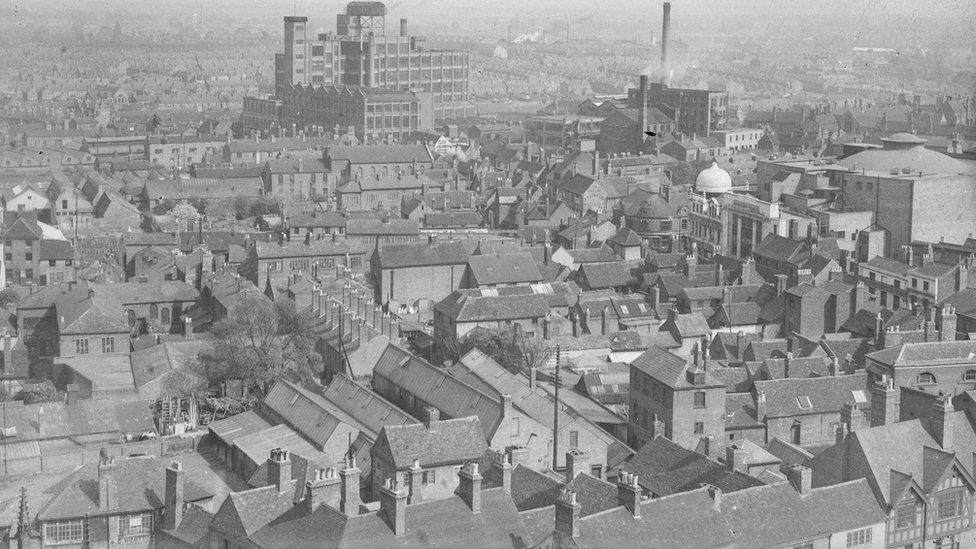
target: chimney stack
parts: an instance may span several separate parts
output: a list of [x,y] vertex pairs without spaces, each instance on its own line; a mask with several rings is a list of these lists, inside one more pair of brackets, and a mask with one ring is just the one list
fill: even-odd
[[387,478],[384,485],[379,491],[380,509],[384,520],[393,531],[395,537],[402,537],[406,532],[405,518],[407,502],[407,494],[396,486],[395,480],[391,478]]
[[579,537],[579,525],[581,513],[581,506],[577,500],[576,493],[569,490],[563,490],[562,494],[556,499],[555,506],[555,531],[567,536],[574,538]]
[[409,491],[408,504],[416,504],[423,501],[422,490],[423,492],[423,470],[418,459],[415,459],[409,471]]
[[618,503],[623,506],[635,517],[640,517],[641,488],[638,483],[639,477],[631,473],[625,472],[621,472],[617,484],[618,492]]
[[726,447],[726,467],[729,472],[738,472],[748,474],[748,465],[746,462],[746,451],[737,445],[733,444]]
[[118,467],[116,462],[103,451],[102,458],[98,468],[98,487],[99,491],[98,500],[98,506],[100,510],[106,510],[116,508],[118,504],[117,499],[117,486],[115,477]]
[[183,516],[184,492],[184,472],[182,468],[181,462],[173,461],[169,467],[165,470],[165,508],[163,520],[163,530],[173,530],[179,527]]
[[954,412],[954,408],[951,401],[951,396],[942,394],[937,397],[933,406],[932,423],[932,433],[937,442],[941,445],[944,450],[951,450],[954,446],[954,440],[952,422],[951,417]]
[[459,480],[459,495],[468,507],[471,509],[472,513],[477,514],[481,512],[481,492],[482,476],[479,474],[477,462],[469,462],[458,472]]
[[500,478],[503,489],[508,492],[511,492],[512,470],[512,465],[510,459],[510,454],[503,452],[497,454],[491,463],[492,471],[493,475]]
[[586,450],[580,449],[573,449],[566,453],[566,482],[569,483],[580,473],[590,473],[590,459],[589,454]]
[[347,516],[355,516],[359,514],[360,500],[360,471],[356,465],[355,456],[346,457],[344,466],[340,473],[340,510]]
[[663,6],[663,16],[661,42],[661,54],[662,76],[661,82],[664,86],[669,87],[671,83],[670,74],[670,57],[669,53],[670,29],[671,23],[670,19],[671,3],[666,1]]
[[789,481],[800,495],[807,495],[810,491],[812,487],[812,470],[805,466],[799,464],[795,464],[788,467],[786,471],[786,475]]
[[335,469],[331,467],[327,469],[315,469],[312,478],[306,482],[306,491],[305,502],[309,513],[314,512],[320,505],[325,504],[335,507],[339,506],[341,498],[341,483]]
[[268,480],[276,486],[279,493],[284,493],[290,488],[291,474],[291,464],[289,452],[281,448],[276,448],[271,450],[270,456],[268,462]]

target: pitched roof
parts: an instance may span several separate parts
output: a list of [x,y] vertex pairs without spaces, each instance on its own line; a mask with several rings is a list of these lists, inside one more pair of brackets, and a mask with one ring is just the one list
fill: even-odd
[[621,261],[609,263],[588,263],[581,266],[578,275],[586,284],[590,289],[611,288],[631,285],[636,283],[636,278],[632,273],[632,268],[628,263]]
[[381,246],[375,257],[381,268],[401,268],[440,265],[464,265],[468,260],[468,252],[461,241],[450,241],[441,243],[429,244],[423,243],[394,245],[390,246]]
[[768,234],[752,252],[757,256],[769,258],[776,261],[787,262],[797,264],[808,256],[808,252],[804,242],[791,239],[774,234]]
[[483,429],[477,416],[470,416],[431,422],[429,428],[426,424],[417,423],[406,425],[390,425],[383,428],[374,447],[374,453],[381,452],[378,448],[389,451],[393,464],[398,470],[411,467],[416,459],[424,467],[467,462],[480,458],[488,448]]
[[499,399],[490,396],[462,382],[440,369],[396,346],[389,345],[374,368],[374,376],[379,376],[441,411],[447,417],[460,418],[475,416],[479,417],[485,440],[495,431],[501,420],[502,407]]
[[[690,368],[688,361],[656,345],[650,348],[639,356],[631,363],[632,367],[650,376],[659,382],[673,388],[687,388],[696,387],[687,378],[687,373]],[[705,382],[703,386],[725,386],[715,378],[709,372],[705,370]]]
[[789,417],[813,414],[837,413],[845,403],[856,403],[854,392],[859,391],[863,393],[867,384],[866,371],[850,375],[807,378],[789,378],[755,382],[756,394],[764,393],[766,400],[766,417]]
[[894,367],[916,365],[956,364],[966,362],[971,363],[976,362],[976,341],[967,340],[963,341],[916,343],[909,343],[880,350],[866,355],[869,359],[885,365]]
[[760,481],[743,473],[731,471],[725,466],[691,450],[686,449],[664,437],[659,436],[648,442],[628,461],[622,466],[622,470],[637,475],[639,485],[657,497],[665,496],[696,489],[703,484],[708,484],[718,487],[725,493],[761,485]]
[[489,285],[540,282],[543,278],[531,253],[523,252],[510,254],[500,255],[473,255],[468,258],[468,269],[476,285],[480,286]]
[[[93,516],[113,515],[163,509],[164,505],[165,483],[165,469],[169,462],[163,459],[144,457],[115,458],[114,480],[117,486],[115,504],[109,509],[99,509],[98,463],[89,463],[73,474],[62,489],[38,514],[39,519],[45,521]],[[191,480],[184,479],[184,502],[198,502],[212,498],[214,494],[206,490]]]
[[356,383],[344,375],[340,374],[335,376],[323,392],[322,397],[347,413],[373,432],[377,434],[387,425],[401,425],[417,423],[417,420],[384,399],[378,394]]

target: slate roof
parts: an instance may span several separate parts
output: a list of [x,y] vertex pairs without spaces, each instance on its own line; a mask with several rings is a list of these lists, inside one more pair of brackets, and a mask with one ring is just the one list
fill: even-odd
[[629,228],[625,227],[618,230],[617,233],[608,239],[609,242],[623,246],[641,246],[642,241],[638,234]]
[[374,433],[378,434],[386,425],[401,425],[417,423],[415,419],[392,404],[373,391],[356,383],[344,375],[340,374],[335,376],[323,392],[322,397],[354,418]]
[[346,226],[346,234],[350,236],[357,235],[403,235],[407,236],[420,234],[420,226],[418,221],[409,219],[390,219],[385,221],[378,219],[348,219]]
[[426,243],[404,244],[389,246],[381,246],[376,258],[381,268],[401,268],[440,265],[464,265],[468,260],[468,253],[461,241],[450,241],[431,245]]
[[321,227],[325,228],[338,227],[346,227],[346,220],[344,216],[335,212],[314,212],[312,213],[299,213],[287,216],[287,222],[290,228],[299,227]]
[[725,493],[761,485],[761,481],[740,472],[730,472],[727,467],[703,455],[684,448],[660,436],[648,442],[627,462],[622,466],[622,470],[637,475],[639,485],[658,497],[694,490],[704,484],[710,484],[718,487]]
[[330,239],[312,240],[308,246],[303,241],[289,242],[282,244],[259,242],[255,244],[255,252],[259,259],[274,259],[303,257],[314,258],[312,257],[343,256],[347,254],[364,254],[371,250],[370,246],[360,241],[345,239],[340,239],[334,242]]
[[808,256],[809,252],[806,248],[804,242],[791,239],[774,234],[768,234],[753,251],[754,255],[771,259],[777,261],[797,264]]
[[947,364],[970,363],[976,361],[976,341],[966,340],[964,341],[912,343],[891,347],[868,354],[867,358],[884,365],[896,368],[900,366],[929,365]]
[[[63,488],[37,515],[41,521],[50,521],[64,519],[123,514],[162,509],[164,505],[165,483],[165,469],[171,461],[156,458],[136,457],[115,459],[116,504],[110,509],[99,509],[98,463],[89,463],[73,474]],[[184,503],[207,501],[215,495],[188,479],[184,479]]]
[[246,538],[264,527],[279,517],[286,511],[294,506],[294,493],[292,487],[279,493],[275,484],[249,490],[230,493],[215,514],[210,528],[241,538]]
[[537,318],[544,317],[550,310],[550,295],[542,294],[488,295],[483,295],[476,290],[460,290],[453,293],[434,305],[435,310],[456,322],[492,321]]
[[906,274],[912,267],[906,263],[893,259],[888,258],[881,256],[876,256],[864,264],[865,266],[890,273],[900,275]]
[[483,433],[482,439],[488,439],[497,428],[501,420],[501,401],[482,392],[456,379],[443,370],[432,365],[396,346],[389,345],[374,368],[374,376],[379,376],[443,412],[446,417],[461,418],[478,416]]
[[474,283],[479,286],[503,284],[512,284],[538,282],[542,280],[542,276],[531,253],[525,252],[511,254],[499,255],[473,255],[467,258],[469,272],[473,278]]
[[74,259],[74,249],[72,243],[64,240],[42,239],[40,243],[39,259],[43,261],[58,260],[70,260]]
[[580,267],[580,271],[577,276],[582,280],[585,280],[586,285],[591,289],[615,288],[617,287],[634,285],[636,282],[636,278],[632,273],[632,268],[628,263],[621,261],[607,263],[592,263],[584,264]]
[[333,161],[344,161],[354,164],[391,164],[395,163],[402,164],[416,162],[429,165],[432,161],[431,155],[426,146],[419,144],[378,144],[366,146],[332,146],[327,149],[326,156]]
[[[696,387],[687,380],[687,372],[690,366],[688,361],[656,345],[650,348],[639,356],[631,363],[632,367],[650,376],[659,382],[673,388],[689,388]],[[717,386],[724,386],[706,370],[704,387]]]
[[[855,403],[853,391],[864,391],[867,386],[866,372],[862,372],[850,375],[809,378],[790,378],[755,382],[756,393],[763,392],[766,397],[766,418],[789,417],[813,414],[838,413],[844,403]],[[805,405],[808,400],[811,406]]]
[[393,464],[398,470],[410,468],[416,458],[423,467],[432,467],[444,464],[455,464],[478,459],[488,448],[484,432],[477,416],[471,416],[432,422],[429,427],[424,424],[394,425],[384,426],[374,447],[374,454],[387,450],[392,458]]

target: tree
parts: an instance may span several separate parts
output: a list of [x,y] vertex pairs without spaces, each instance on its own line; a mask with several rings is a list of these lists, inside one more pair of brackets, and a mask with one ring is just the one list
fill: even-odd
[[513,373],[526,372],[531,369],[543,367],[548,361],[552,354],[552,350],[542,339],[528,335],[517,326],[502,330],[487,329],[474,331],[462,342],[457,346],[456,353],[458,359],[472,349],[477,348],[488,356]]
[[19,297],[16,291],[10,288],[0,291],[0,308],[6,308],[11,305],[19,302]]
[[182,201],[171,209],[169,213],[181,226],[186,226],[197,221],[200,216],[197,209],[186,201]]
[[212,200],[207,203],[204,210],[208,220],[213,222],[220,221],[234,221],[237,217],[236,199],[232,198],[226,198],[228,199]]
[[251,293],[240,300],[231,310],[227,318],[217,323],[212,330],[215,338],[213,350],[204,356],[208,377],[212,383],[230,379],[242,379],[252,392],[265,395],[275,380],[283,378],[302,383],[311,381],[314,376],[313,371],[319,366],[321,358],[314,350],[315,336],[311,319],[307,314],[295,312],[294,302],[288,301],[272,302],[261,294]]
[[24,390],[24,403],[29,404],[51,402],[57,401],[59,397],[57,389],[51,381],[45,379],[45,381],[35,384]]

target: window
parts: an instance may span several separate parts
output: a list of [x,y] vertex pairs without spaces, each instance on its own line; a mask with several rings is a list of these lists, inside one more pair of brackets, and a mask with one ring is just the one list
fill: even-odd
[[49,544],[74,543],[83,541],[83,520],[71,520],[67,521],[52,522],[45,524],[45,541]]
[[870,543],[872,538],[872,531],[870,527],[863,529],[847,533],[847,547],[854,547]]
[[929,291],[930,285],[928,281],[923,281],[923,291]]
[[918,282],[919,281],[915,278],[912,278],[911,280],[911,284],[912,288],[917,288]]
[[171,321],[170,316],[170,310],[165,307],[160,310],[160,323],[164,325],[164,326],[170,324]]
[[964,374],[963,378],[965,382],[966,381],[976,381],[976,370],[967,370]]
[[81,355],[89,353],[89,343],[87,339],[75,339],[76,354]]
[[811,542],[794,546],[794,548],[792,549],[813,549],[815,545]]
[[28,251],[26,252],[25,253],[25,257],[26,261],[32,261],[33,257],[32,251]]
[[423,471],[423,484],[427,485],[436,483],[436,470],[432,469]]
[[67,199],[63,199],[62,202],[62,209],[68,209],[68,201]]
[[694,425],[694,434],[695,434],[699,435],[704,433],[704,423],[702,422],[695,422]]
[[703,391],[698,391],[694,393],[694,408],[706,408],[706,393]]
[[936,383],[936,379],[933,374],[928,372],[924,372],[919,374],[917,378],[917,383],[922,384],[932,384]]
[[156,304],[151,304],[150,307],[150,318],[154,320],[158,318],[158,308]]
[[511,437],[515,437],[519,436],[520,432],[520,418],[516,417],[511,419]]
[[954,490],[937,496],[937,520],[944,520],[957,517],[963,513],[963,505],[962,490]]
[[124,515],[119,517],[119,537],[122,538],[138,536],[152,534],[152,529],[153,517],[152,513],[145,513],[134,515]]
[[102,353],[115,353],[115,341],[114,337],[101,337],[101,343]]
[[916,503],[913,499],[909,501],[904,501],[899,504],[896,509],[896,528],[907,528],[915,526],[917,522],[917,512]]
[[574,449],[579,447],[579,432],[575,430],[570,430],[570,448]]

